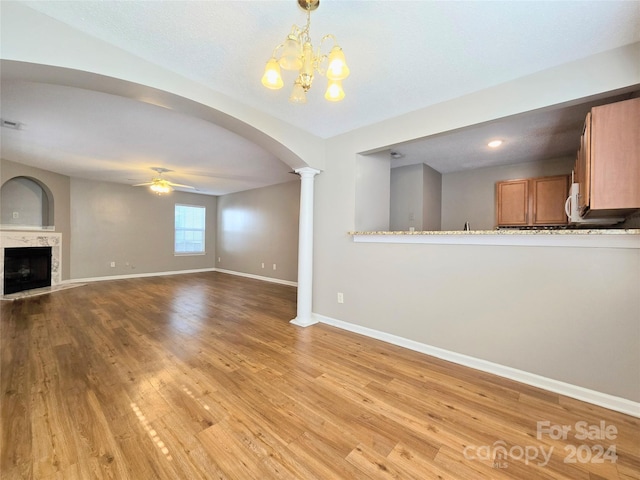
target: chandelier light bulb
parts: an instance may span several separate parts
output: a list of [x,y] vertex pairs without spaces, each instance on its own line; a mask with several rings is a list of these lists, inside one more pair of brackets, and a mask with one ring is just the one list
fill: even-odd
[[331,51],[328,58],[328,62],[329,62],[326,75],[330,80],[342,80],[348,77],[350,73],[349,69],[346,64],[345,56],[342,50],[339,46],[334,46]]
[[329,81],[325,95],[325,99],[329,101],[334,101],[332,102],[341,101],[345,97],[345,93],[342,87],[341,81],[337,80]]
[[286,70],[299,70],[303,65],[301,44],[295,35],[289,34],[283,46],[283,52],[279,62],[281,67]]
[[264,74],[262,78],[262,84],[266,87],[270,89],[279,89],[283,87],[283,82],[280,71],[280,67],[276,59],[272,57],[267,63],[266,65]]

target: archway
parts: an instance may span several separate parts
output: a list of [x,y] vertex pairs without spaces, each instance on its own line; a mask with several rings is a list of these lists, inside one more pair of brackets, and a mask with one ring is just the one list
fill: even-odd
[[34,177],[18,176],[10,179],[4,183],[0,189],[0,224],[5,228],[18,228],[25,227],[31,229],[43,228],[51,229],[55,226],[54,209],[54,199],[51,190],[43,183]]

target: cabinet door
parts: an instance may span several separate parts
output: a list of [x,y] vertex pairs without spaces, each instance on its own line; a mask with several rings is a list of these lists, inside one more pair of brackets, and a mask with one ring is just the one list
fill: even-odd
[[630,100],[594,107],[591,113],[591,172],[591,187],[589,205],[592,210],[640,209],[640,97]]
[[568,196],[569,175],[562,175],[560,176],[544,177],[531,179],[532,201],[532,225],[561,225],[566,224],[568,220],[564,208],[565,202]]
[[515,180],[499,182],[496,183],[496,200],[497,226],[524,226],[528,225],[528,219],[529,211],[528,200],[529,194],[528,187],[529,183],[527,179]]
[[586,118],[577,159],[576,177],[575,181],[579,184],[579,188],[578,207],[581,214],[585,213],[589,206],[590,200],[590,187],[591,165],[590,161],[591,155],[590,147],[591,143],[591,113],[588,113]]

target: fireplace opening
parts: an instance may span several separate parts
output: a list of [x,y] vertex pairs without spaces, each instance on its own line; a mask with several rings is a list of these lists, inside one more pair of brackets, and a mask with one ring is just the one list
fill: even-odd
[[52,249],[49,245],[49,247],[27,247],[5,248],[4,269],[4,294],[6,295],[27,290],[51,286],[51,271]]

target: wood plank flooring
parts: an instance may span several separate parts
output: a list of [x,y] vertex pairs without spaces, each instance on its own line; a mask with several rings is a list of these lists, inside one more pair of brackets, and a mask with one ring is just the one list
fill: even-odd
[[[573,480],[640,479],[640,423],[638,419],[323,325],[300,328],[287,323],[295,316],[295,288],[215,272],[102,282],[37,297],[1,303],[1,479],[134,479],[569,479]],[[615,436],[582,440],[576,437],[576,422],[592,427],[615,426]],[[570,425],[567,439],[554,439],[554,426]],[[547,421],[553,431],[538,433],[537,422]]]

